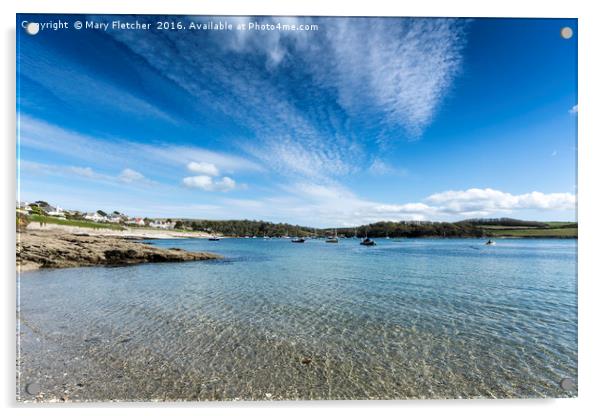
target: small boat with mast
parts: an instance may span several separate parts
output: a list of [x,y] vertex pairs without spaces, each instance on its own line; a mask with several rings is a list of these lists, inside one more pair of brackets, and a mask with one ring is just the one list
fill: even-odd
[[328,243],[338,243],[339,241],[337,235],[337,230],[335,227],[334,231],[334,235],[332,235],[326,238],[325,242]]
[[368,234],[366,230],[365,237],[360,243],[360,245],[369,246],[373,246],[376,244],[375,241],[369,238],[368,239]]

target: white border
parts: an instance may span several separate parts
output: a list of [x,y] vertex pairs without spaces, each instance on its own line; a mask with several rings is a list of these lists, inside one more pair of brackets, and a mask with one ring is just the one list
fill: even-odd
[[26,406],[16,404],[14,397],[15,387],[15,285],[14,262],[15,142],[15,12],[179,14],[234,15],[365,15],[499,17],[579,17],[579,336],[579,398],[547,400],[342,402],[222,403],[181,404],[175,409],[165,405],[109,405],[113,414],[157,414],[161,412],[231,414],[243,411],[253,414],[329,414],[338,410],[353,415],[375,412],[388,414],[419,411],[428,414],[464,415],[477,414],[500,415],[544,412],[548,415],[587,414],[600,407],[597,398],[602,376],[599,354],[602,350],[599,319],[602,315],[598,297],[602,291],[600,267],[602,228],[600,224],[601,152],[600,106],[595,105],[601,93],[600,75],[602,71],[600,56],[602,33],[602,16],[596,9],[594,1],[561,1],[551,0],[538,2],[521,0],[491,1],[461,0],[423,0],[393,4],[391,0],[344,1],[308,0],[267,0],[139,1],[109,0],[81,1],[57,0],[49,1],[22,0],[0,3],[2,24],[2,79],[4,97],[1,111],[3,134],[2,163],[2,178],[3,188],[1,210],[3,236],[0,240],[3,270],[2,334],[0,378],[3,406],[10,408],[8,413],[27,414],[45,411],[54,414],[78,414],[84,411],[91,414],[105,414],[107,410],[97,406]]

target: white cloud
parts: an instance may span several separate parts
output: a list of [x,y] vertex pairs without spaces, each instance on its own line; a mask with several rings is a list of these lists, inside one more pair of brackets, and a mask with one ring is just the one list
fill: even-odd
[[471,215],[478,213],[485,215],[501,212],[508,212],[525,209],[544,210],[575,210],[576,196],[569,193],[554,193],[546,194],[536,191],[529,193],[516,195],[489,188],[482,189],[473,188],[462,191],[448,191],[431,195],[426,199],[438,212],[450,214]]
[[122,181],[128,183],[144,180],[146,178],[142,174],[132,169],[128,168],[126,168],[120,173],[119,178]]
[[236,182],[232,179],[230,177],[224,176],[226,177],[223,177],[219,180],[215,182],[216,188],[218,190],[224,191],[228,191],[233,190],[236,186]]
[[204,175],[198,175],[200,176],[188,177],[183,178],[183,184],[188,187],[193,188],[198,188],[209,191],[209,190],[213,190],[213,181],[212,177]]
[[212,177],[207,175],[197,175],[199,176],[185,177],[182,182],[185,186],[190,188],[194,188],[201,189],[207,191],[216,191],[227,192],[235,189],[236,185],[235,181],[229,177],[225,176],[221,178],[216,180]]
[[[480,217],[493,216],[501,214],[521,216],[521,211],[534,210],[543,214],[547,211],[575,211],[576,196],[568,193],[553,193],[547,194],[536,192],[515,195],[488,188],[484,189],[475,188],[462,191],[448,191],[431,195],[422,201],[399,204],[387,204],[364,199],[344,187],[337,185],[328,186],[311,183],[297,183],[292,186],[282,188],[288,189],[289,193],[277,198],[269,198],[264,201],[266,206],[270,206],[270,214],[277,219],[295,218],[298,222],[306,224],[316,224],[320,226],[353,226],[380,221],[427,220],[454,221],[464,217]],[[265,209],[257,209],[256,216],[265,213]]]
[[573,106],[569,111],[570,114],[577,114],[578,112],[578,106],[577,104]]
[[212,163],[202,162],[189,162],[187,165],[187,169],[192,172],[212,176],[219,176],[219,170],[216,165]]

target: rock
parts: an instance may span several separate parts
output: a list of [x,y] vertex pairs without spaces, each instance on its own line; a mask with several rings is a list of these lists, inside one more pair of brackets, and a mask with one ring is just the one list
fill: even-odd
[[221,256],[210,253],[189,252],[181,249],[164,249],[130,240],[119,236],[95,236],[62,232],[42,231],[27,231],[19,233],[17,241],[17,264],[22,272],[39,268],[59,268],[106,265],[114,266],[156,262],[177,262],[206,260],[223,258]]
[[301,359],[301,363],[307,365],[308,365],[312,362],[312,358],[310,357],[304,357]]
[[40,393],[41,390],[39,384],[35,382],[31,382],[33,383],[28,383],[25,388],[26,392],[30,395],[34,396]]

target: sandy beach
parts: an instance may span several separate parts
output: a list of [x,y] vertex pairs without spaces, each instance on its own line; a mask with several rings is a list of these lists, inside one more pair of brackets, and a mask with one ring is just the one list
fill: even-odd
[[86,234],[96,236],[110,236],[145,239],[163,239],[186,238],[208,238],[212,236],[208,233],[204,232],[167,230],[159,229],[154,230],[146,228],[126,228],[123,230],[119,230],[104,228],[96,228],[69,226],[49,223],[42,226],[37,222],[32,222],[26,226],[26,231],[52,231],[61,233],[80,234]]

